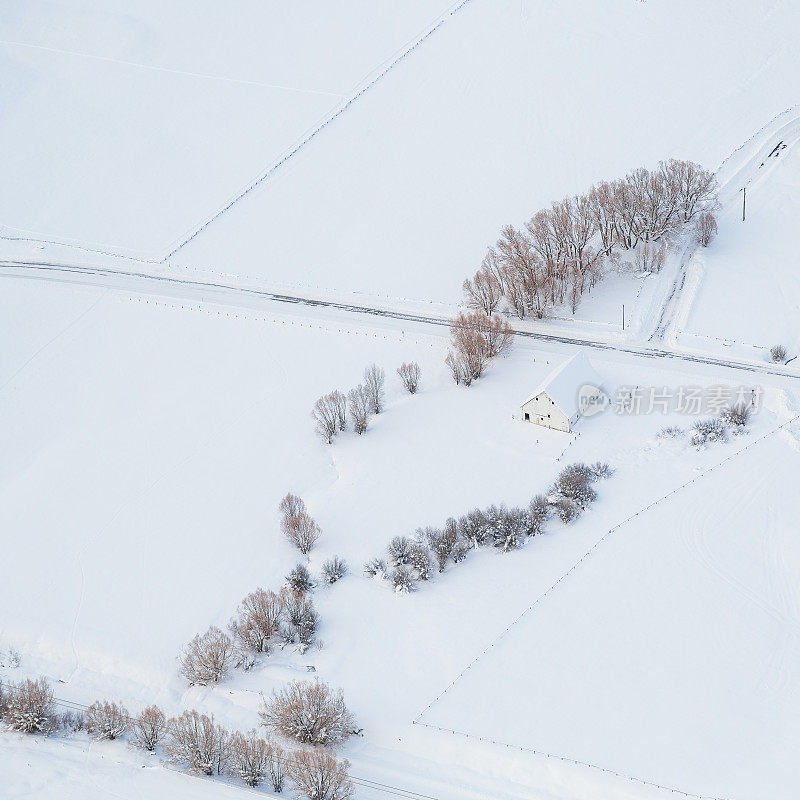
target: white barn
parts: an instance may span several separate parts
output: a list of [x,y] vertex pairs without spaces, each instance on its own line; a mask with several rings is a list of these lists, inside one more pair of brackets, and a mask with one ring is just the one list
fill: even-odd
[[584,354],[579,352],[555,369],[521,407],[522,419],[549,428],[570,433],[580,417],[604,408],[608,400],[602,389],[602,382],[600,377]]

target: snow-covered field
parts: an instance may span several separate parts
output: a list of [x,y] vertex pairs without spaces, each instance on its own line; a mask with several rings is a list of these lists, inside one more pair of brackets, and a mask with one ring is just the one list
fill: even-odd
[[[796,794],[800,671],[796,473],[800,451],[798,362],[776,375],[692,361],[680,352],[763,362],[772,343],[799,349],[800,289],[792,247],[799,205],[798,6],[790,0],[752,2],[467,0],[190,3],[0,2],[0,136],[6,191],[0,198],[0,258],[115,267],[119,275],[3,269],[0,275],[0,653],[19,651],[19,666],[0,666],[0,682],[45,674],[63,701],[117,699],[134,712],[155,701],[169,714],[194,707],[239,730],[256,726],[260,695],[310,672],[341,688],[363,731],[344,745],[361,800],[399,795],[416,800],[658,800],[678,791],[730,800],[788,800]],[[609,348],[585,347],[606,388],[763,387],[763,406],[744,435],[702,450],[656,436],[664,425],[691,425],[680,413],[603,414],[582,420],[574,437],[519,422],[519,405],[551,370],[583,345],[522,338],[469,389],[454,385],[445,366],[447,327],[265,299],[258,287],[442,317],[504,223],[520,223],[547,202],[672,155],[722,167],[719,236],[707,250],[676,249],[659,275],[610,274],[570,312],[521,328],[603,341]],[[278,589],[300,556],[278,532],[278,501],[289,490],[301,495],[324,532],[308,563],[315,574],[332,554],[348,560],[350,575],[313,591],[321,619],[318,644],[304,654],[281,648],[211,688],[186,686],[175,660],[183,644],[210,625],[226,626],[243,596],[257,587]],[[615,467],[591,509],[568,527],[554,519],[518,552],[477,551],[407,596],[360,571],[393,538],[491,503],[525,504],[571,462],[599,460]],[[241,797],[242,784],[193,778],[118,743],[92,743],[85,735],[27,738],[1,731],[0,796],[14,798]],[[314,435],[310,409],[321,393],[353,387],[371,361],[387,370],[387,406],[362,438],[349,431],[327,447]],[[394,369],[412,359],[422,366],[421,393],[404,394]],[[225,283],[217,288],[137,278],[133,272]],[[748,221],[741,223],[739,188],[747,184]]]

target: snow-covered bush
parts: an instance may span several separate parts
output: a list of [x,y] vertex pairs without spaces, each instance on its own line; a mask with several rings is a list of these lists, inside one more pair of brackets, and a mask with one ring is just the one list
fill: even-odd
[[388,548],[389,563],[394,567],[409,564],[411,559],[411,553],[414,543],[412,539],[404,536],[396,536],[391,541]]
[[37,733],[47,734],[53,731],[58,723],[55,711],[53,691],[48,681],[43,677],[35,680],[29,679],[10,685],[5,693],[3,701],[4,709],[3,717],[8,726],[15,730],[28,734]]
[[86,716],[83,712],[75,710],[69,710],[57,716],[57,727],[60,729],[69,733],[75,733],[86,729]]
[[321,529],[304,508],[291,516],[284,516],[281,520],[281,530],[291,543],[295,545],[302,554],[306,555],[311,551],[321,535]]
[[568,497],[560,497],[554,505],[557,514],[559,518],[563,523],[568,524],[580,515],[582,509],[575,501]]
[[698,449],[702,448],[707,444],[727,441],[727,432],[725,424],[721,418],[710,418],[702,420],[697,420],[692,426],[690,438],[690,444]]
[[347,708],[341,690],[335,691],[320,679],[312,681],[293,681],[274,692],[269,700],[263,700],[259,714],[263,725],[281,735],[295,740],[302,744],[328,747],[337,745],[354,733],[355,720]]
[[364,563],[363,572],[369,577],[374,577],[385,578],[388,574],[389,571],[386,562],[380,558],[374,558]]
[[17,668],[19,666],[21,659],[19,653],[11,647],[8,650],[0,651],[0,667],[4,668],[13,669]]
[[178,717],[170,719],[167,725],[167,740],[166,751],[172,760],[187,766],[192,770],[205,775],[223,774],[229,761],[231,753],[231,735],[224,727],[215,723],[213,718],[192,710],[185,712]]
[[268,652],[270,641],[277,631],[280,625],[283,608],[282,597],[275,592],[258,588],[243,599],[237,611],[237,615],[231,622],[229,626],[234,639],[241,648],[258,652]]
[[772,362],[777,363],[783,363],[786,359],[787,353],[786,349],[783,345],[779,344],[772,347],[770,351],[770,357]]
[[368,426],[369,418],[373,412],[374,406],[374,399],[367,387],[360,383],[358,386],[350,390],[347,395],[348,409],[348,414],[353,424],[355,432],[360,435],[366,432]]
[[751,415],[751,410],[749,406],[741,404],[727,408],[722,411],[720,416],[725,423],[733,429],[734,433],[740,432],[744,430],[748,423]]
[[314,640],[319,622],[319,617],[313,605],[313,601],[310,595],[306,593],[301,593],[291,590],[283,590],[284,623],[281,628],[281,636],[287,644],[299,644],[301,651],[305,651]]
[[472,547],[467,542],[460,538],[454,545],[451,555],[453,563],[457,564],[464,561]]
[[530,535],[535,535],[541,533],[546,522],[551,512],[551,508],[545,496],[537,493],[531,501],[528,508],[528,515],[530,522]]
[[233,643],[230,637],[218,628],[212,625],[205,634],[195,636],[185,648],[180,660],[180,671],[186,677],[190,684],[206,685],[223,680],[230,666],[234,652]]
[[413,571],[417,579],[423,581],[429,580],[431,571],[431,558],[430,551],[427,546],[423,541],[417,541],[412,544],[409,556],[409,565]]
[[346,561],[336,556],[335,556],[323,562],[322,571],[323,577],[326,583],[332,584],[344,577],[347,573],[348,569]]
[[597,494],[591,484],[596,479],[592,468],[582,463],[576,463],[564,468],[556,480],[551,491],[558,496],[569,499],[582,508],[586,507],[596,500]]
[[449,518],[441,530],[433,528],[427,528],[423,533],[433,555],[436,560],[439,573],[443,572],[448,562],[451,558],[458,539],[458,534],[457,523],[453,518]]
[[332,754],[324,750],[297,750],[287,762],[287,774],[304,798],[308,800],[350,800],[354,795],[354,789],[348,774],[349,764],[347,760],[338,761]]
[[399,375],[404,388],[412,395],[417,392],[421,376],[421,369],[416,362],[404,363],[397,369],[397,374]]
[[119,738],[128,730],[130,719],[127,709],[123,706],[114,702],[104,701],[96,701],[86,710],[86,731],[101,740],[113,740]]
[[230,762],[230,772],[242,780],[249,786],[254,787],[259,785],[268,777],[278,780],[272,780],[274,791],[281,792],[283,781],[283,766],[279,763],[277,773],[275,769],[276,760],[283,761],[284,756],[282,750],[270,740],[259,736],[256,730],[252,730],[246,734],[238,732],[233,735],[230,748],[231,753]]
[[487,520],[483,510],[475,508],[457,520],[457,527],[459,535],[466,543],[472,547],[477,547],[481,545],[485,542],[487,534]]
[[151,705],[142,710],[131,722],[132,740],[135,745],[150,752],[154,751],[165,734],[167,723],[164,713],[156,705]]
[[683,436],[685,432],[683,429],[677,426],[667,426],[660,429],[656,436],[658,439],[665,440],[670,440],[679,438]]
[[378,414],[383,410],[384,402],[384,397],[385,375],[384,370],[373,363],[366,368],[363,376],[364,380],[364,386],[367,392],[370,403],[370,410],[372,414]]
[[717,223],[714,214],[710,211],[705,211],[698,218],[696,230],[697,230],[697,237],[698,241],[703,247],[707,247],[716,236],[717,232]]
[[408,566],[402,564],[395,567],[391,572],[389,576],[389,580],[396,593],[407,593],[416,590],[416,583],[413,570]]
[[332,443],[334,437],[339,430],[345,429],[340,427],[339,420],[338,406],[340,393],[338,391],[321,397],[315,402],[312,410],[311,415],[315,422],[315,431],[320,438],[328,444]]
[[302,594],[314,588],[314,583],[307,567],[303,564],[299,563],[290,571],[286,577],[287,585],[295,592]]

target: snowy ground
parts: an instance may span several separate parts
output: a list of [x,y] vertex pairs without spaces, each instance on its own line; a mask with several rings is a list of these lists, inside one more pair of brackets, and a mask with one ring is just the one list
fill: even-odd
[[[750,436],[702,453],[654,445],[653,436],[668,420],[659,415],[624,417],[611,414],[585,421],[577,439],[513,421],[519,403],[570,347],[543,351],[523,343],[469,391],[452,385],[442,364],[446,332],[410,326],[404,331],[343,315],[307,316],[307,311],[261,313],[216,305],[32,281],[3,279],[2,317],[16,334],[0,365],[1,442],[5,455],[0,481],[0,526],[13,534],[6,552],[14,566],[0,586],[0,647],[14,646],[24,655],[21,668],[3,672],[4,680],[42,672],[58,682],[57,695],[82,702],[112,695],[134,709],[154,700],[171,712],[197,706],[242,729],[255,725],[258,695],[314,666],[320,676],[342,687],[366,734],[345,749],[358,774],[447,798],[491,791],[499,797],[527,797],[543,786],[557,796],[592,797],[600,784],[608,797],[628,797],[628,782],[598,783],[570,765],[544,769],[524,753],[508,762],[486,744],[450,752],[437,734],[410,722],[511,621],[620,520],[745,445]],[[311,558],[312,570],[334,552],[350,561],[354,573],[336,586],[316,589],[324,646],[301,657],[283,652],[212,690],[187,688],[177,674],[175,657],[184,641],[210,624],[225,625],[243,595],[257,586],[278,586],[297,558],[276,530],[276,502],[290,488],[304,496],[325,534]],[[390,537],[491,502],[522,503],[547,487],[560,466],[556,459],[611,460],[618,475],[599,486],[601,501],[573,527],[553,523],[548,533],[514,554],[479,553],[409,597],[395,597],[386,586],[360,576],[360,563],[381,552]],[[375,360],[389,372],[389,406],[362,440],[350,433],[329,449],[314,438],[308,409],[320,392],[356,383],[365,364]],[[752,382],[752,376],[698,365],[657,364],[612,353],[594,362],[609,386]],[[751,438],[788,418],[793,401],[792,384],[777,378],[766,408],[755,421]],[[397,363],[414,357],[423,367],[423,393],[403,396],[392,374]],[[621,748],[614,755],[630,775],[640,766]],[[475,713],[472,724],[492,734],[492,714]],[[521,696],[539,703],[532,682]],[[749,662],[730,679],[746,681]]]

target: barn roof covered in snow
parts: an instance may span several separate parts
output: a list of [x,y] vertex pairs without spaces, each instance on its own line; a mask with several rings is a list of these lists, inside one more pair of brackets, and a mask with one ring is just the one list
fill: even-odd
[[602,381],[587,357],[583,352],[579,352],[553,370],[531,396],[525,401],[524,405],[544,393],[571,419],[579,412],[578,394],[582,386],[589,385],[598,389],[602,387]]

